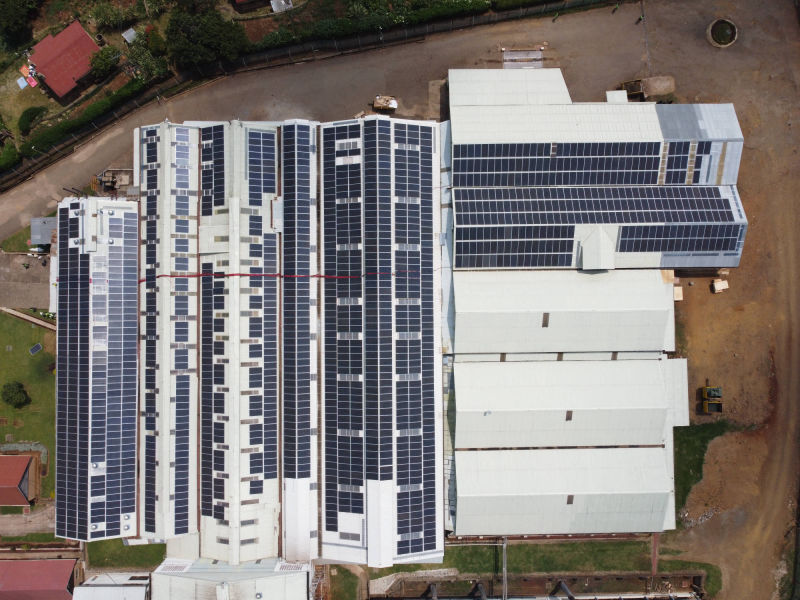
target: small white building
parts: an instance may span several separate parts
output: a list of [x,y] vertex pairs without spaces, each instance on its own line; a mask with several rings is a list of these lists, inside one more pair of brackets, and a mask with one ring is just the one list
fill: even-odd
[[73,600],[149,600],[150,573],[143,573],[102,573],[91,577],[73,590]]

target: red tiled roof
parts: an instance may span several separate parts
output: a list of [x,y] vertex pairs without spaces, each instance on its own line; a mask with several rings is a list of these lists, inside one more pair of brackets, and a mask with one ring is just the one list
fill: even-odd
[[68,589],[75,563],[75,559],[54,559],[50,560],[0,560],[0,600],[72,600],[72,594]]
[[26,506],[30,503],[20,489],[20,483],[31,460],[31,457],[26,455],[0,455],[0,506]]
[[60,98],[70,92],[76,85],[77,80],[86,75],[90,69],[90,60],[93,53],[99,50],[98,46],[77,20],[71,23],[68,27],[55,36],[49,35],[40,42],[34,46],[29,60],[36,66],[36,71],[44,75],[47,86]]

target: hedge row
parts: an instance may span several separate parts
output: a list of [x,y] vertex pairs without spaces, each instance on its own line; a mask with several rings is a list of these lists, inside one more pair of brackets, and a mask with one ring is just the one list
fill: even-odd
[[335,39],[365,33],[374,33],[380,30],[386,30],[399,25],[414,25],[438,19],[484,13],[491,8],[491,0],[434,0],[430,5],[409,12],[403,15],[388,13],[374,13],[358,19],[342,18],[333,18],[321,19],[313,22],[280,27],[277,31],[270,33],[253,45],[255,50],[263,50],[295,43],[300,43],[315,40]]
[[44,106],[33,106],[26,109],[21,115],[18,120],[18,126],[20,131],[23,135],[27,135],[30,131],[34,122],[42,115],[46,113],[48,109]]
[[130,81],[121,88],[107,97],[90,104],[82,114],[75,118],[66,120],[44,128],[37,132],[20,147],[20,155],[24,157],[31,157],[45,151],[62,141],[65,137],[87,125],[96,118],[107,113],[128,100],[145,88],[147,84],[137,79]]
[[18,163],[20,159],[16,148],[12,140],[8,139],[4,146],[0,147],[0,172],[9,169]]

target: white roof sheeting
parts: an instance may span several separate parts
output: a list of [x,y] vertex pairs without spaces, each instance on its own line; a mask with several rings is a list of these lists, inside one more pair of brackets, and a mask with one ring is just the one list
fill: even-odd
[[508,70],[494,69],[451,69],[448,74],[449,102],[451,107],[462,106],[498,106],[557,104],[571,104],[571,99],[562,72],[557,68],[527,69]]
[[456,353],[473,353],[647,351],[674,351],[674,312],[673,285],[656,270],[621,270],[599,273],[554,270],[550,271],[453,271],[456,316],[454,348]]
[[672,470],[671,459],[666,456],[671,450],[671,442],[668,448],[573,449],[496,451],[456,451],[455,456],[457,492],[456,535],[517,535],[662,531],[669,522],[669,511],[674,511]]
[[[663,139],[654,104],[640,103],[617,104],[601,103],[582,103],[574,104],[494,105],[466,106],[452,105],[450,110],[454,144],[551,143],[605,142],[657,142]],[[498,71],[498,72],[517,73],[533,72],[525,70]]]
[[[601,361],[491,362],[481,363],[454,363],[454,379],[456,387],[456,433],[455,448],[522,448],[645,445],[662,445],[671,431],[674,407],[688,406],[688,387],[680,388],[681,372],[686,380],[686,360],[607,360]],[[673,384],[677,373],[679,385]]]

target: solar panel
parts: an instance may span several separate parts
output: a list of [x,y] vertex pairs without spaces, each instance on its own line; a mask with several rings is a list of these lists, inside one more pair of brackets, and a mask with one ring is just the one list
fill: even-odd
[[[137,395],[138,215],[130,205],[113,217],[114,210],[94,207],[82,202],[75,207],[82,211],[79,217],[63,206],[59,210],[59,244],[63,259],[59,261],[57,415],[56,531],[59,536],[85,540],[132,534],[131,525],[122,523],[122,516],[136,513],[136,475]],[[106,233],[96,248],[72,243],[82,236],[80,218],[103,220],[98,229]]]
[[276,160],[275,133],[271,131],[265,131],[249,130],[247,152],[249,202],[251,206],[262,206],[262,194],[274,194],[276,190]]
[[201,128],[201,149],[200,153],[201,171],[201,182],[200,186],[201,200],[200,212],[202,216],[212,216],[213,208],[223,206],[225,202],[225,158],[224,125],[215,125]]
[[[261,349],[263,354],[262,384],[263,388],[261,410],[263,417],[263,452],[257,473],[263,473],[264,479],[276,479],[278,475],[278,441],[279,437],[278,424],[278,278],[268,277],[263,280],[262,295],[262,305],[263,313],[262,322],[263,340]],[[274,273],[278,272],[277,257],[278,248],[277,235],[264,233],[262,246],[263,268],[266,273]]]
[[[696,186],[664,186],[596,187],[589,186],[557,188],[462,188],[454,190],[456,268],[471,268],[569,267],[573,265],[575,226],[590,224],[614,224],[623,226],[618,252],[640,252],[642,247],[663,248],[652,251],[693,251],[704,246],[712,247],[701,240],[725,237],[723,226],[733,223],[736,218],[729,199],[722,196],[718,187]],[[632,240],[656,238],[655,230],[635,228],[632,224],[697,224],[688,228],[669,227],[658,230],[662,236],[680,232],[680,238],[690,237],[696,241],[643,245]],[[722,244],[719,251],[723,251],[728,247]],[[730,232],[727,237],[737,237]]]
[[285,478],[308,478],[311,474],[311,348],[310,297],[311,229],[311,192],[312,130],[309,125],[292,124],[282,127],[282,184],[284,209],[283,252],[283,265],[285,277],[283,287],[283,473]]
[[[213,493],[214,479],[213,455],[214,441],[213,429],[214,425],[214,376],[214,359],[213,354],[214,332],[213,324],[214,318],[215,280],[211,277],[203,277],[200,281],[200,347],[201,351],[200,362],[200,506],[202,515],[212,517],[214,513]],[[214,271],[213,263],[205,262],[201,266],[202,273],[210,273]],[[221,378],[224,385],[224,371]],[[223,299],[222,290],[218,293]]]

